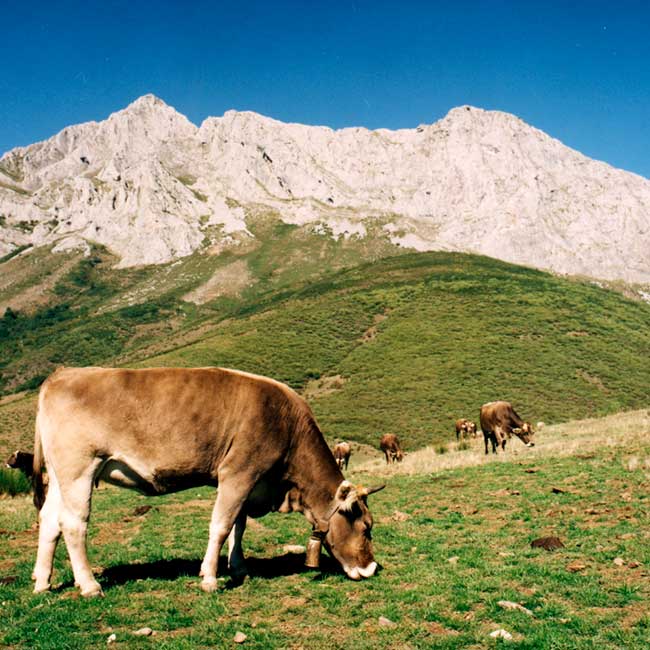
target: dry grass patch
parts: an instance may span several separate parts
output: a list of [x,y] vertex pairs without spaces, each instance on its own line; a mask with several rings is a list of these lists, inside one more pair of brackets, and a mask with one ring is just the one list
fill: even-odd
[[[645,409],[613,415],[598,419],[588,419],[545,427],[535,438],[536,447],[526,448],[515,436],[507,443],[506,453],[485,454],[482,439],[476,438],[469,450],[459,450],[455,442],[449,443],[447,453],[440,454],[431,446],[406,454],[403,463],[387,465],[379,457],[363,464],[358,470],[387,476],[402,475],[416,475],[475,466],[491,463],[534,462],[540,458],[574,456],[579,458],[603,447],[618,447],[624,445],[629,448],[641,447],[650,433],[650,412]],[[631,455],[628,461],[629,468],[644,470],[650,469],[650,457]]]
[[242,291],[253,284],[254,279],[245,260],[238,260],[228,265],[218,269],[213,274],[208,281],[183,296],[183,300],[199,305],[201,305],[221,297],[236,297],[240,295]]

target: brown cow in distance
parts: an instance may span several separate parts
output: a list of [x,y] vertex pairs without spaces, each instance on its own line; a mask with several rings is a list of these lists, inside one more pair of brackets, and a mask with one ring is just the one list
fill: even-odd
[[[94,577],[86,554],[86,537],[93,485],[98,479],[152,496],[204,485],[218,487],[206,553],[201,566],[202,590],[210,592],[217,588],[217,573],[220,550],[228,537],[228,563],[234,575],[246,574],[241,542],[248,516],[259,517],[271,511],[301,511],[312,525],[317,559],[321,541],[351,579],[370,578],[377,569],[371,542],[372,517],[367,505],[367,495],[382,488],[364,488],[345,481],[307,403],[286,385],[264,377],[222,368],[157,368],[143,369],[63,368],[51,375],[40,388],[34,450],[34,499],[40,513],[38,553],[34,569],[35,593],[49,590],[55,547],[63,532],[75,579],[83,596],[101,595],[101,587]],[[50,477],[49,488],[45,497],[42,479],[44,465]]]
[[470,435],[475,438],[476,436],[476,423],[464,418],[462,418],[457,420],[455,424],[457,442],[461,437],[469,437]]
[[403,454],[399,440],[395,434],[384,434],[380,440],[380,448],[385,454],[387,464],[394,462],[401,462],[403,459]]
[[351,453],[351,445],[347,442],[338,442],[335,447],[333,453],[338,466],[340,470],[347,469]]
[[518,437],[529,447],[535,446],[532,440],[534,432],[530,423],[523,421],[508,401],[496,401],[484,404],[480,411],[480,424],[484,436],[485,448],[485,453],[488,454],[488,442],[491,441],[493,453],[497,453],[497,447],[500,446],[505,452],[506,441],[513,433]]
[[31,478],[33,474],[33,466],[34,456],[32,453],[16,450],[9,458],[6,462],[7,467],[21,470],[27,478]]

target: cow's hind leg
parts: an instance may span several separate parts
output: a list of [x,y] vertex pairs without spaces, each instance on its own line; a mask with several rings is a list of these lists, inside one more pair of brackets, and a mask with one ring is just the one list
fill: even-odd
[[221,549],[226,539],[229,535],[235,523],[248,496],[256,483],[256,478],[243,475],[235,475],[231,480],[225,481],[219,476],[219,487],[216,501],[213,511],[210,525],[208,546],[201,567],[200,574],[203,578],[201,588],[207,592],[214,592],[217,587],[217,580],[218,560]]
[[241,581],[247,574],[247,570],[242,547],[242,539],[245,531],[247,518],[246,513],[242,510],[236,519],[228,538],[228,563],[232,578],[237,581]]
[[53,474],[50,474],[47,496],[39,515],[39,536],[37,558],[31,578],[35,581],[34,592],[39,593],[50,589],[50,580],[52,572],[54,555],[61,532],[59,520],[62,503],[59,487]]
[[75,584],[79,586],[82,596],[88,597],[102,595],[101,587],[94,577],[87,557],[86,544],[87,529],[90,511],[94,472],[98,463],[94,463],[83,472],[79,478],[65,483],[61,488],[62,506],[60,516],[60,523],[74,574]]

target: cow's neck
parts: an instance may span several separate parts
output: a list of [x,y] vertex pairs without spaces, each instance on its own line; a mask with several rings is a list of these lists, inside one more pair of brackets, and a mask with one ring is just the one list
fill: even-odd
[[328,519],[331,514],[335,495],[338,487],[344,478],[332,454],[319,431],[313,431],[301,436],[291,455],[288,471],[288,478],[299,490],[305,515],[316,528],[326,528]]

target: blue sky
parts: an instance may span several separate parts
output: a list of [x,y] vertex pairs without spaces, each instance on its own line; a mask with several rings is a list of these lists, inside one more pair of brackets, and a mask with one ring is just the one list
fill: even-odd
[[208,115],[220,115],[228,109],[251,110],[282,120],[339,127],[350,126],[410,128],[442,118],[450,108],[464,104],[510,112],[588,155],[650,178],[650,2],[575,1],[393,2],[226,2],[72,1],[19,3],[0,0],[0,152],[47,138],[71,123],[103,119],[145,93],[154,93],[198,124]]

